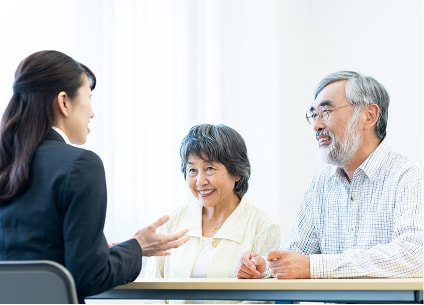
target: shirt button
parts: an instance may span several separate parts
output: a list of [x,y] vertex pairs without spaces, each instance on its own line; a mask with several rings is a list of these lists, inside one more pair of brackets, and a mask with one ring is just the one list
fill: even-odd
[[355,229],[356,228],[353,227],[349,228],[349,232],[352,233],[356,232],[355,231]]

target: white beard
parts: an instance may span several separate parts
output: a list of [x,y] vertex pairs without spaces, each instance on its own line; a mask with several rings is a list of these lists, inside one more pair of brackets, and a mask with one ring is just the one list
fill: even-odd
[[358,150],[362,142],[362,140],[358,128],[359,117],[360,111],[354,112],[351,119],[349,122],[344,135],[344,139],[340,140],[336,140],[333,133],[330,131],[323,132],[323,134],[326,134],[331,137],[332,141],[330,145],[327,147],[324,146],[320,147],[320,155],[324,162],[335,165],[341,167],[349,161],[355,154]]

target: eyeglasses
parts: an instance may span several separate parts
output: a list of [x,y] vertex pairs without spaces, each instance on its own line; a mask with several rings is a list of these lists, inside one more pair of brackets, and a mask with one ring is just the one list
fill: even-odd
[[317,111],[308,110],[306,113],[306,120],[307,120],[309,124],[313,125],[317,118],[318,117],[322,120],[328,120],[330,115],[332,112],[345,107],[349,106],[353,106],[352,104],[348,104],[336,108],[330,109],[326,108],[326,106],[319,106]]

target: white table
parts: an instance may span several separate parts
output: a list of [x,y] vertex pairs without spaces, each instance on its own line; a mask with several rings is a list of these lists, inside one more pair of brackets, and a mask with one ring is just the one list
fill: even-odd
[[304,279],[292,280],[264,279],[199,279],[145,279],[120,286],[98,295],[90,297],[96,299],[163,299],[186,300],[250,300],[295,301],[358,303],[423,303],[423,278],[395,279]]

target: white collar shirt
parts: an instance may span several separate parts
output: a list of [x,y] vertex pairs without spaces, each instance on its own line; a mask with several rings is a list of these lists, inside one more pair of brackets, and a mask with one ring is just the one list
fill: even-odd
[[69,139],[66,135],[62,130],[55,126],[53,126],[52,129],[56,131],[64,140],[67,144],[71,145],[71,143]]

